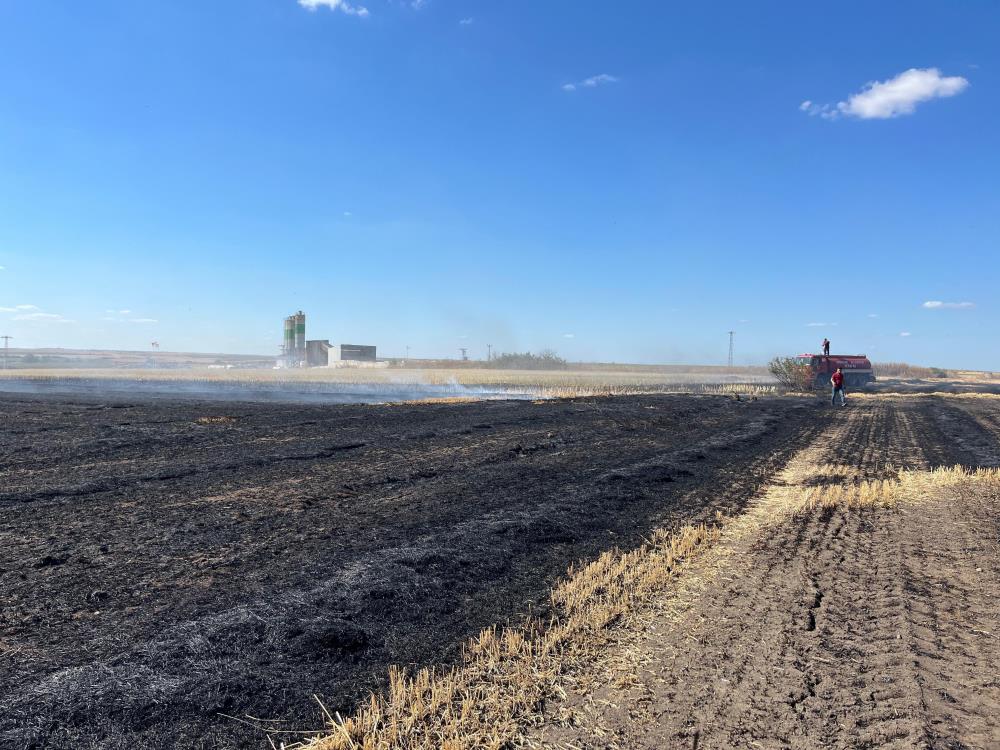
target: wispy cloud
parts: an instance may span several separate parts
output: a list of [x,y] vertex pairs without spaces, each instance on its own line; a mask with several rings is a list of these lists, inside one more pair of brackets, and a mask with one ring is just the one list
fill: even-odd
[[106,315],[100,320],[111,322],[121,322],[139,324],[153,324],[159,321],[156,319],[145,317],[130,317],[133,311],[129,309],[114,310],[110,309],[105,311]]
[[810,100],[804,100],[798,108],[812,116],[818,116],[828,119],[836,119],[842,116],[863,119],[889,119],[913,113],[918,104],[937,98],[945,98],[959,94],[971,84],[962,76],[943,76],[938,68],[911,68],[888,80],[868,82],[859,92],[836,104],[818,104]]
[[298,0],[298,4],[302,7],[310,11],[315,11],[321,7],[325,7],[333,11],[339,11],[345,14],[361,17],[367,17],[369,13],[368,9],[363,6],[356,6],[351,4],[345,0]]
[[473,24],[474,20],[472,17],[470,17],[459,19],[459,25],[467,26]]
[[572,333],[565,333],[564,335],[563,333],[563,338],[570,339],[574,339],[576,334]]
[[898,334],[902,337],[910,337],[912,334],[909,332],[905,331]]
[[569,92],[575,91],[579,88],[594,88],[608,84],[616,83],[621,79],[610,74],[602,73],[582,80],[582,81],[564,84],[561,86],[562,90]]
[[837,323],[817,322],[811,322],[806,324],[806,327],[834,327],[838,325]]
[[869,318],[874,319],[879,318],[879,315],[874,313],[870,313],[866,316]]
[[15,312],[34,311],[41,310],[38,306],[30,304],[23,304],[10,307],[0,307],[0,312]]
[[947,302],[935,300],[923,302],[922,307],[926,309],[967,309],[975,307],[974,303],[969,301],[957,302]]
[[19,321],[25,321],[46,322],[70,324],[77,322],[67,318],[59,314],[40,312],[31,312],[29,313],[21,313],[14,316],[12,320]]

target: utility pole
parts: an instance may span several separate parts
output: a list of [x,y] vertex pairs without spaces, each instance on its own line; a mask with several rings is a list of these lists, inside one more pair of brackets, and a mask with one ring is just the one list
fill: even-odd
[[729,344],[728,361],[728,365],[729,369],[733,369],[734,359],[734,331],[729,331]]
[[409,358],[410,346],[407,345],[405,348],[406,352],[405,357],[405,361],[408,362]]
[[12,337],[8,335],[0,336],[4,341],[4,370],[8,370],[8,355],[9,341]]
[[488,362],[492,360],[492,344],[487,344],[488,350],[488,356],[487,360]]

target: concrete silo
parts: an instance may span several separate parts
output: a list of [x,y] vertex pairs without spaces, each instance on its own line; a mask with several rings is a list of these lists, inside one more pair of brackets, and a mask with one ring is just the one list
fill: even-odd
[[294,317],[294,345],[296,366],[303,366],[305,362],[306,358],[305,314],[300,310]]
[[284,325],[282,349],[282,355],[289,367],[294,354],[295,340],[295,323],[294,316],[289,316],[284,319]]

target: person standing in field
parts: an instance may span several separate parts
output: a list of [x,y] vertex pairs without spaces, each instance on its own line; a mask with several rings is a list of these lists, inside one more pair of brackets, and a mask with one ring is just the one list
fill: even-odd
[[824,356],[829,356],[830,350],[830,341],[825,337],[822,343],[823,352]]
[[836,405],[836,398],[839,391],[840,396],[841,406],[846,406],[846,401],[844,387],[844,377],[841,368],[838,368],[831,377],[832,390],[831,405]]

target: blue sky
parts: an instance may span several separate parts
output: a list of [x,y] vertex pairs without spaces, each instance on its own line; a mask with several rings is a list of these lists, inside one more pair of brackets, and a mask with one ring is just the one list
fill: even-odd
[[96,2],[1,0],[0,22],[0,327],[20,346],[144,348],[154,339],[170,350],[276,353],[284,314],[306,310],[310,337],[378,345],[381,354],[484,355],[488,342],[501,351],[552,348],[573,360],[724,363],[732,328],[739,362],[763,362],[775,354],[815,350],[825,334],[839,351],[863,351],[881,360],[1000,370],[997,252],[1000,247],[1000,46],[1000,3],[587,2],[578,0],[394,0],[100,0]]

